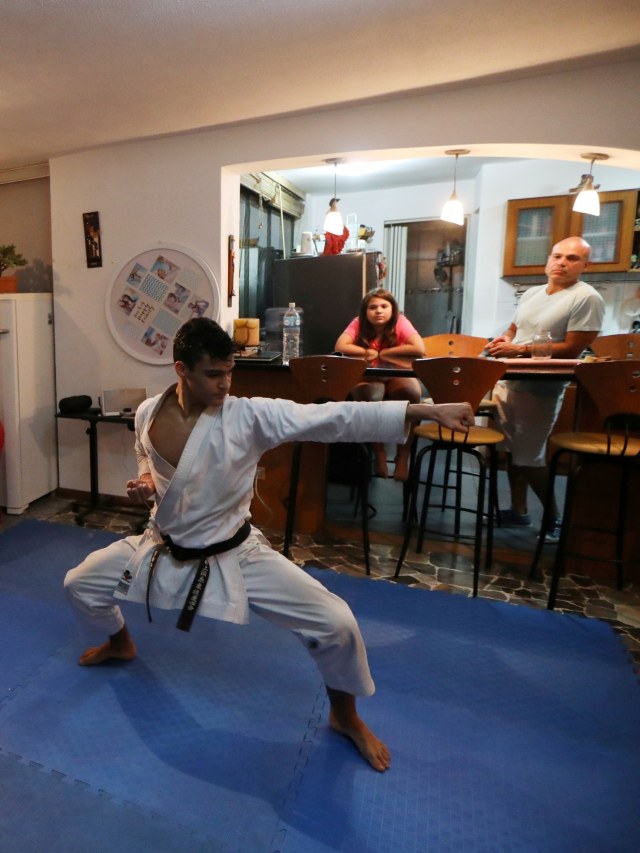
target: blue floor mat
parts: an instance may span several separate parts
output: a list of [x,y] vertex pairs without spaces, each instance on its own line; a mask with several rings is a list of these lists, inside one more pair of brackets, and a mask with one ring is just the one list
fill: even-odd
[[606,623],[493,602],[419,591],[312,570],[328,587],[349,602],[359,617],[379,692],[365,712],[373,729],[383,734],[394,756],[391,773],[370,775],[344,744],[339,752],[333,733],[322,730],[290,815],[284,851],[372,853],[387,851],[487,851],[634,851],[640,845],[640,748],[637,734],[640,721],[640,690],[622,645]]
[[229,850],[266,853],[504,851],[636,851],[640,845],[640,747],[640,691],[621,643],[605,623],[483,600],[423,591],[312,569],[311,573],[350,603],[363,629],[378,690],[360,705],[366,720],[391,748],[394,766],[386,775],[370,770],[347,741],[327,728],[327,704],[320,678],[303,648],[289,635],[258,619],[243,627],[200,619],[189,635],[175,630],[175,613],[159,613],[149,626],[142,608],[128,605],[126,614],[141,653],[134,662],[90,669],[75,664],[83,641],[61,592],[63,573],[89,551],[113,541],[113,534],[26,520],[0,536],[0,660],[4,688],[0,700],[0,848],[23,853],[45,849],[54,853]]
[[0,644],[0,671],[2,678],[0,693],[0,704],[61,644],[77,634],[77,622],[67,603],[62,584],[62,578],[67,569],[74,567],[91,551],[108,545],[119,537],[113,533],[26,520],[0,536],[0,622],[3,637],[9,640]]

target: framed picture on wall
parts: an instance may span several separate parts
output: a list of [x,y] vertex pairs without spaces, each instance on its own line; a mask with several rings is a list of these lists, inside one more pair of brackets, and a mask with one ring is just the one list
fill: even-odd
[[219,321],[220,303],[219,286],[212,272],[205,262],[187,248],[162,244],[132,257],[114,278],[107,292],[105,309],[109,328],[119,346],[135,358],[146,363],[163,365],[172,364],[173,339],[179,327],[193,317],[206,316]]
[[99,215],[98,211],[89,213],[83,213],[84,234],[87,264],[88,268],[102,267],[102,256],[100,226]]

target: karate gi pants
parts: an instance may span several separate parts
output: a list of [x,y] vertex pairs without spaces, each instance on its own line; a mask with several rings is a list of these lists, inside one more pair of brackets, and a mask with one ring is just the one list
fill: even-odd
[[[250,537],[235,550],[250,610],[280,627],[289,629],[301,641],[317,664],[326,686],[358,696],[370,696],[375,689],[369,668],[363,639],[353,613],[345,602],[272,548],[260,532],[253,528]],[[143,536],[126,538],[91,554],[78,566],[68,572],[65,578],[65,589],[75,610],[84,621],[107,635],[115,635],[124,625],[124,618],[113,593],[138,544]],[[216,557],[209,557],[211,571],[216,572]],[[184,602],[178,602],[175,607],[179,610]],[[197,630],[197,616],[193,631]]]

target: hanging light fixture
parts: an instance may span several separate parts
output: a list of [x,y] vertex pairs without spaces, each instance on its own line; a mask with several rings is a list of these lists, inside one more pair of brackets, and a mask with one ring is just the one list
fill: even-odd
[[600,161],[609,160],[609,155],[601,153],[583,153],[580,157],[590,160],[590,172],[586,175],[582,175],[580,183],[578,186],[570,190],[571,193],[577,193],[572,209],[576,212],[599,216],[600,212],[600,203],[597,191],[600,185],[594,185],[592,175],[593,165],[596,160]]
[[334,185],[333,196],[329,203],[329,210],[325,218],[324,226],[324,230],[337,234],[342,232],[344,226],[341,214],[337,209],[337,204],[340,200],[337,196],[337,166],[345,161],[340,158],[329,158],[324,161],[329,165],[333,165],[334,169]]
[[453,191],[449,199],[443,207],[440,218],[445,221],[462,226],[464,223],[464,212],[462,203],[457,197],[456,191],[457,163],[458,157],[466,155],[471,152],[467,149],[452,149],[444,151],[446,155],[455,156],[454,169],[454,182]]
[[337,166],[345,161],[339,158],[330,158],[324,161],[330,165],[334,165],[334,187],[333,196],[329,202],[329,209],[325,217],[323,228],[325,235],[325,246],[322,254],[340,254],[343,249],[349,233],[345,227],[341,213],[338,209],[337,205],[340,200],[337,196]]

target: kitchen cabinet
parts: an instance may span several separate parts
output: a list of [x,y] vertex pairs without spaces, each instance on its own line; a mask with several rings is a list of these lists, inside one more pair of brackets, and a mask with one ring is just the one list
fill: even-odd
[[632,267],[631,257],[640,247],[640,240],[634,226],[638,216],[638,190],[600,192],[601,216],[582,215],[572,210],[574,195],[566,195],[512,200],[508,201],[503,276],[521,276],[543,275],[547,257],[553,245],[565,237],[579,235],[592,245],[592,257],[588,272],[625,272]]
[[589,272],[613,272],[630,270],[634,239],[634,223],[637,215],[638,199],[638,191],[632,190],[599,193],[600,201],[600,216],[594,216],[570,211],[568,234],[579,234],[592,246],[592,251]]
[[565,195],[511,200],[507,202],[507,216],[503,272],[503,276],[518,276],[543,275],[547,259],[552,246],[568,234],[567,229],[570,197]]

